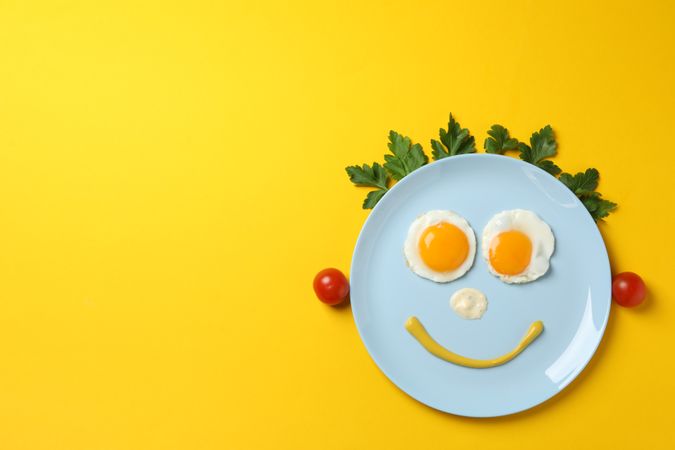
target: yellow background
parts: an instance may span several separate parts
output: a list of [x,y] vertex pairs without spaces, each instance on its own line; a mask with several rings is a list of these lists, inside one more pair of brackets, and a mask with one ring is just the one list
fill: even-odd
[[[351,2],[88,1],[0,1],[0,448],[5,449],[288,449],[517,448],[667,448],[675,444],[673,421],[675,328],[672,290],[674,242],[675,5],[666,1]],[[633,270],[643,275],[651,291],[649,304],[634,311],[614,307],[604,342],[586,371],[561,395],[534,410],[507,418],[474,420],[442,414],[421,405],[395,388],[374,366],[357,334],[349,307],[329,308],[317,302],[311,289],[312,276],[326,265],[348,270],[355,240],[368,213],[359,208],[366,191],[350,186],[343,167],[383,159],[388,129],[397,130],[428,146],[451,110],[481,143],[490,124],[503,122],[519,138],[550,122],[558,133],[561,154],[555,160],[569,172],[595,166],[602,174],[601,191],[621,207],[602,227],[614,270]]]

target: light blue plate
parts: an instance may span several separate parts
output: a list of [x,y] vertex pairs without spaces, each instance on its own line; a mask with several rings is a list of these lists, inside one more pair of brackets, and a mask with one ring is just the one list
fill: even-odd
[[[356,325],[371,356],[383,372],[402,390],[420,402],[442,411],[464,416],[487,417],[511,414],[534,406],[552,397],[570,383],[588,363],[600,342],[608,319],[611,296],[611,276],[606,248],[596,225],[580,201],[558,180],[536,167],[513,158],[497,155],[473,154],[446,158],[419,169],[395,185],[372,211],[361,232],[354,252],[351,270],[351,302]],[[526,209],[534,212],[550,225],[556,240],[549,273],[534,282],[520,285],[506,285],[490,274],[480,252],[482,230],[493,214],[510,209]],[[467,219],[477,235],[476,262],[466,275],[450,283],[438,284],[416,276],[407,268],[402,251],[408,228],[417,216],[432,209],[451,209]],[[413,315],[418,317],[433,338],[450,350],[474,358],[495,357],[510,351],[522,337],[532,322],[542,319],[545,329],[541,336],[512,361],[502,366],[486,369],[465,368],[441,360],[427,352],[404,328],[405,319]],[[481,320],[465,320],[458,317],[449,307],[449,298],[457,290],[466,287],[477,288],[486,294],[490,306]]]

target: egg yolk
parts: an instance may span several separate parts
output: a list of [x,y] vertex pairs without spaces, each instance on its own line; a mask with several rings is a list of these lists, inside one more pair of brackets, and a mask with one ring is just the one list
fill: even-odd
[[447,272],[456,269],[466,260],[469,250],[469,243],[466,234],[453,224],[443,222],[427,227],[422,233],[419,242],[419,249],[420,257],[427,266],[433,270],[440,272]]
[[512,230],[501,233],[491,240],[489,250],[489,261],[494,270],[503,275],[517,275],[525,271],[530,262],[532,250],[532,244],[528,236],[521,232],[515,230]]

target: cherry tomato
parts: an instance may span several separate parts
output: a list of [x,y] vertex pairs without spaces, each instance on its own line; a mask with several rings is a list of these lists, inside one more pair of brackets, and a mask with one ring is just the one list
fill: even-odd
[[314,290],[318,298],[324,303],[330,305],[336,305],[345,300],[349,292],[349,282],[343,273],[337,269],[333,268],[328,268],[319,272],[315,277],[313,283]]
[[644,283],[640,276],[632,272],[624,272],[618,274],[613,277],[612,288],[612,293],[615,300],[619,305],[626,307],[633,307],[642,303],[646,295],[646,288]]

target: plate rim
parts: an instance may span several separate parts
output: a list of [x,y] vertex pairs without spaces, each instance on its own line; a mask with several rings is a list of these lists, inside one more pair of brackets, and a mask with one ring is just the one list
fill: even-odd
[[[359,319],[353,300],[350,298],[352,314],[361,341],[375,365],[395,387],[417,402],[438,411],[452,415],[473,418],[481,418],[500,417],[517,414],[548,402],[559,395],[587,368],[589,363],[595,356],[600,345],[603,341],[611,310],[611,287],[606,307],[602,312],[604,316],[599,331],[599,338],[595,344],[592,351],[573,376],[568,378],[558,385],[559,389],[547,398],[533,402],[529,402],[524,406],[501,413],[471,414],[448,410],[425,402],[417,398],[401,387],[394,377],[384,368],[373,350],[364,337],[363,326]],[[412,177],[418,177],[436,164],[446,164],[463,159],[497,159],[510,160],[511,164],[537,171],[541,174],[551,177],[562,184],[558,178],[535,165],[506,155],[483,153],[471,153],[451,156],[431,162],[419,168],[393,185],[381,200],[390,193],[409,183]],[[606,264],[608,276],[607,284],[611,286],[611,266],[605,242],[597,224],[583,204],[572,191],[569,191],[572,201],[583,208],[586,213],[587,220],[591,221],[594,231],[601,243],[601,248]],[[375,206],[364,222],[359,232],[352,256],[350,267],[350,279],[355,270],[355,256],[363,244],[364,232],[377,210],[382,208],[383,204],[380,200]]]

